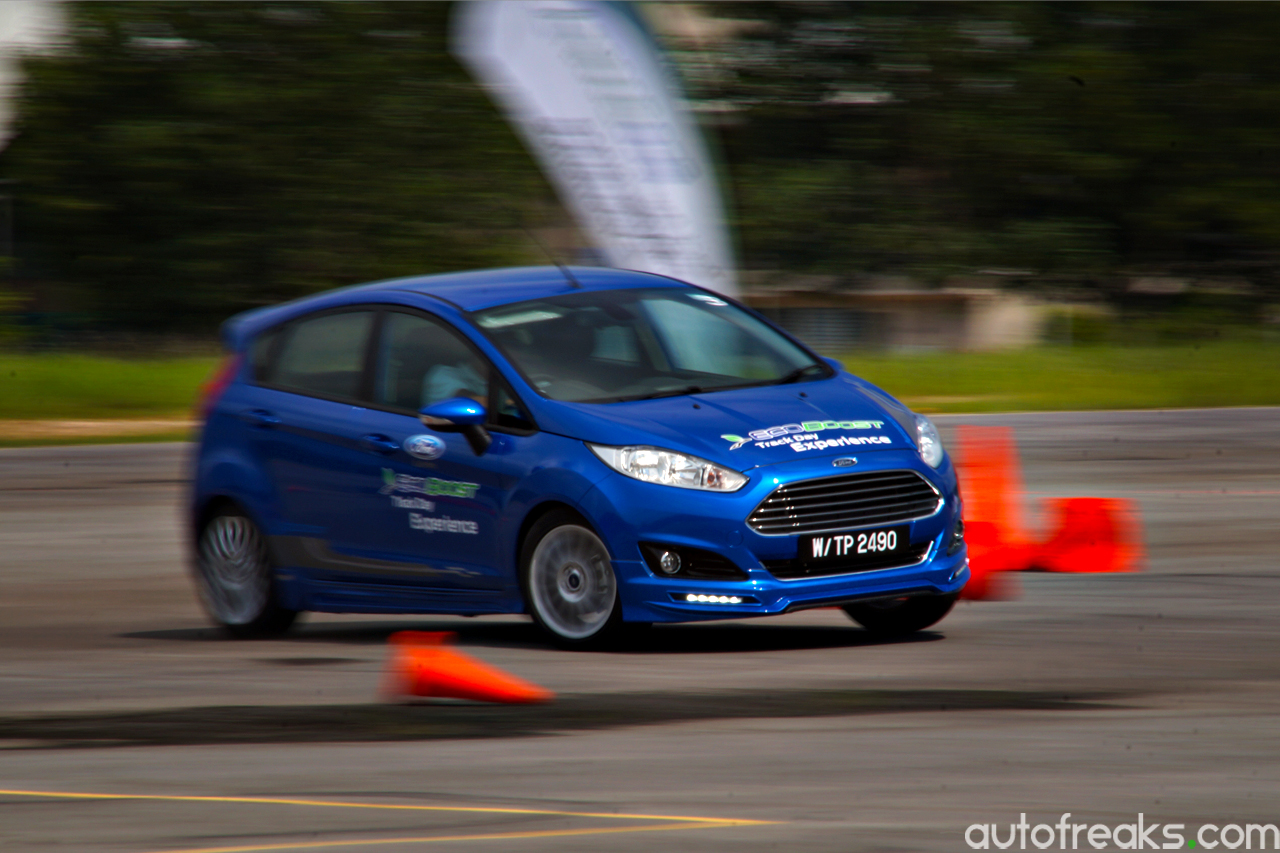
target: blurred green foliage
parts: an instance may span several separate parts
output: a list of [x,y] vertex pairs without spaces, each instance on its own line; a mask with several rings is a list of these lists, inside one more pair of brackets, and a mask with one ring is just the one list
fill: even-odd
[[22,341],[25,336],[25,331],[17,320],[19,310],[24,301],[20,295],[0,288],[0,347],[11,346]]
[[1093,306],[1078,306],[1064,305],[1050,310],[1046,319],[1043,339],[1050,344],[1073,346],[1106,343],[1117,338],[1115,318],[1108,313],[1099,310]]
[[[1124,285],[1132,275],[1233,276],[1257,307],[1280,300],[1280,68],[1274,57],[1280,5],[1221,3],[805,3],[704,3],[700,14],[730,22],[715,38],[672,42],[693,103],[720,139],[741,263],[746,269],[832,274],[905,273],[927,282],[985,269],[1022,270],[1008,282],[1056,282],[1112,301],[1127,314],[1165,310],[1170,300],[1131,300]],[[545,260],[521,227],[564,223],[538,170],[494,105],[447,52],[449,5],[438,3],[101,3],[73,3],[67,44],[27,61],[17,136],[0,158],[17,202],[18,279],[34,312],[76,312],[100,326],[122,329],[209,329],[233,311],[338,285],[397,275]],[[1188,302],[1189,328],[1220,320]],[[1110,331],[1090,328],[1086,338],[1108,339]]]
[[541,262],[536,248],[520,230],[527,209],[550,193],[534,165],[488,99],[447,52],[448,6],[434,3],[112,3],[73,4],[68,42],[55,53],[28,59],[17,137],[2,156],[5,176],[17,180],[19,252],[25,278],[57,283],[55,308],[88,311],[108,326],[135,328],[211,327],[236,309],[375,278],[507,263]]
[[732,37],[685,45],[679,56],[698,108],[718,120],[733,181],[744,267],[836,273],[887,271],[912,273],[926,280],[984,268],[1014,268],[1084,280],[1106,290],[1106,276],[1133,269],[1231,270],[1276,293],[1280,235],[1280,64],[1274,60],[1280,5],[1254,3],[902,3],[711,3],[703,11],[731,23]]

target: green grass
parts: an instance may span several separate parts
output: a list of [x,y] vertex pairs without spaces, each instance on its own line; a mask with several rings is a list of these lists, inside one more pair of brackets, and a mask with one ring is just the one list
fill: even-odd
[[1181,345],[1045,347],[1009,352],[888,354],[847,353],[842,359],[849,370],[878,385],[920,411],[946,413],[1008,411],[1171,408],[1264,405],[1280,405],[1280,341],[1260,339],[1189,343]]
[[[1151,346],[1112,346],[1044,347],[1019,351],[983,353],[844,354],[844,365],[921,411],[938,413],[1086,409],[1123,409],[1266,405],[1280,405],[1280,340],[1255,339]],[[126,359],[72,354],[13,355],[0,353],[0,419],[42,420],[47,419],[84,420],[189,417],[200,385],[216,367],[216,357]],[[185,439],[186,432],[168,429],[147,435],[0,438],[0,446]]]
[[127,359],[77,354],[52,354],[24,355],[0,353],[0,419],[110,419],[188,416],[191,412],[200,386],[215,368],[218,359],[209,357]]
[[187,442],[195,440],[198,435],[198,430],[191,428],[178,430],[166,430],[124,435],[90,435],[43,437],[0,437],[0,449],[20,447],[48,447],[93,444],[123,444],[169,442]]

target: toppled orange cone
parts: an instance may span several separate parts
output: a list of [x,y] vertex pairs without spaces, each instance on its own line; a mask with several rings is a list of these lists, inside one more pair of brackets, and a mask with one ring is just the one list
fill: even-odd
[[1045,571],[1083,573],[1140,571],[1145,555],[1137,506],[1130,500],[1085,497],[1052,499],[1045,504],[1045,528],[1051,532],[1043,540],[1035,540],[1025,532],[1021,516],[1022,482],[1011,428],[959,426],[956,465],[964,492],[966,524],[965,533],[972,575],[961,596],[975,601],[1016,597],[1018,587],[1009,573],[1019,571]]
[[552,692],[457,651],[448,645],[457,636],[452,632],[426,632],[404,631],[391,635],[392,656],[389,662],[384,692],[393,697],[410,696],[463,699],[473,701],[516,704],[526,704],[550,701],[555,696]]
[[1052,499],[1046,502],[1046,529],[1053,531],[1031,558],[1032,568],[1046,571],[1084,573],[1132,572],[1140,570],[1145,554],[1141,534],[1141,524],[1135,504],[1130,500],[1089,497]]

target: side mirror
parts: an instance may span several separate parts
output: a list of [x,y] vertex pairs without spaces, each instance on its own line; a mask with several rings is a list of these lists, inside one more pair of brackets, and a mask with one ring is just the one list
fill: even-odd
[[837,359],[826,357],[822,357],[822,360],[837,371],[844,371],[844,365]]
[[476,456],[483,455],[493,441],[483,424],[487,421],[487,411],[483,405],[469,398],[457,397],[438,402],[419,411],[419,418],[425,427],[438,432],[458,432],[464,436]]

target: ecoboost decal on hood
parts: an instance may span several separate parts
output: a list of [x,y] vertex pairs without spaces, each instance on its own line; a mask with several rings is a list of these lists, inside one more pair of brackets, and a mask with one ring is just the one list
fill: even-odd
[[786,424],[752,431],[745,437],[725,433],[722,438],[732,443],[730,450],[736,450],[748,443],[754,443],[756,447],[767,448],[789,445],[795,452],[832,448],[873,445],[889,445],[893,441],[886,435],[831,436],[821,437],[817,434],[826,431],[851,431],[880,429],[885,422],[878,420],[825,420]]

